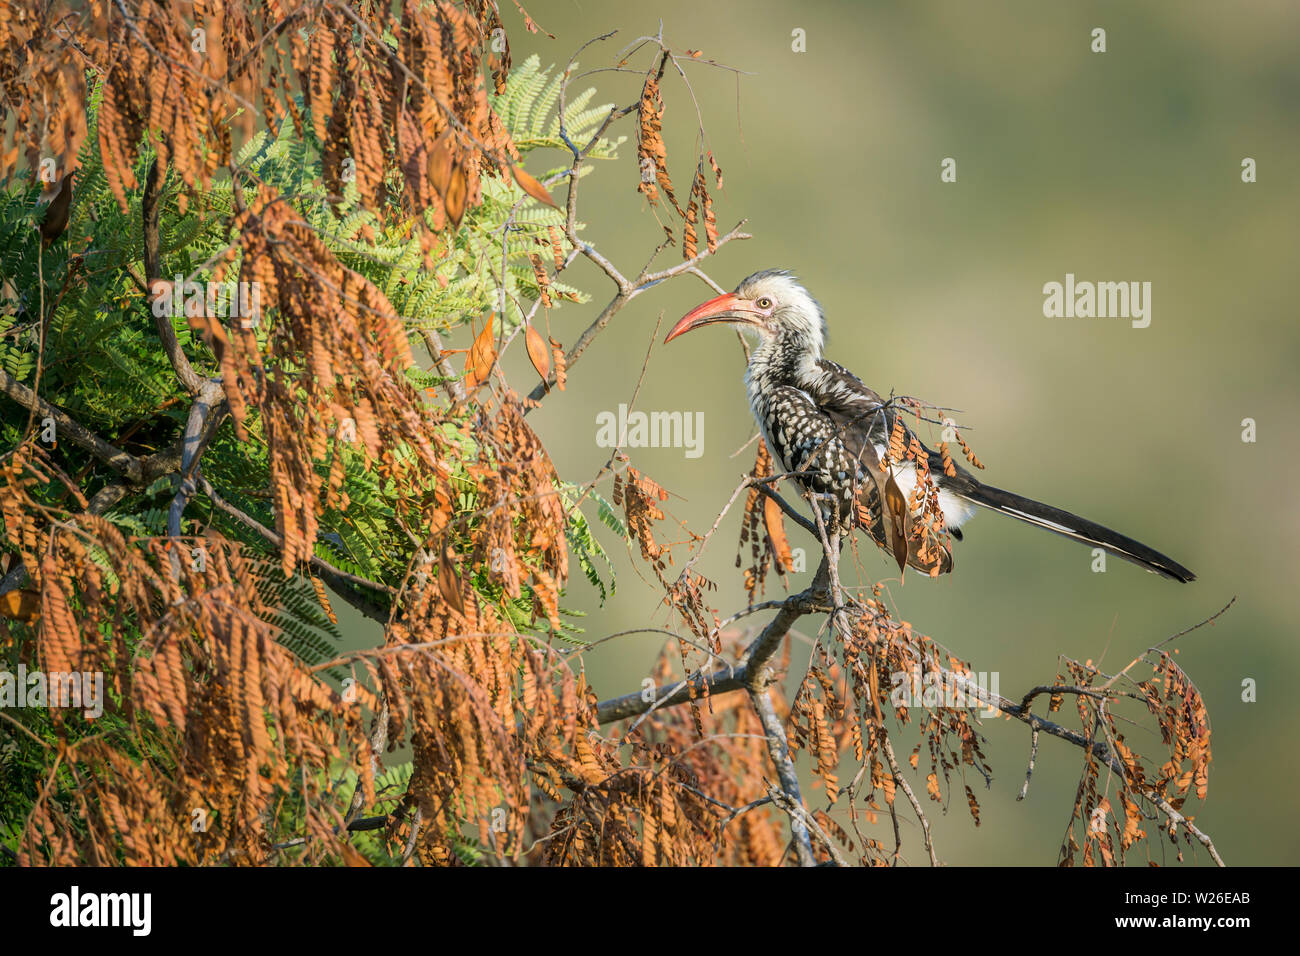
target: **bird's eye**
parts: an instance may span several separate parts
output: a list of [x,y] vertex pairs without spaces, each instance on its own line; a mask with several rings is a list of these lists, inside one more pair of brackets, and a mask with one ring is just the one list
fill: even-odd
[[766,309],[772,307],[772,300],[767,297],[761,297],[756,302],[757,306],[762,309]]

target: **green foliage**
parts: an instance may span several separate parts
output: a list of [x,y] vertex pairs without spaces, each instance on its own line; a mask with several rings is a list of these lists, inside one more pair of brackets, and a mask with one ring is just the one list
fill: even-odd
[[[403,414],[402,429],[381,425],[381,435],[412,434],[421,425],[446,428],[425,485],[390,475],[412,448],[388,446],[379,469],[361,443],[328,443],[315,417],[309,422],[310,450],[267,447],[271,426],[252,405],[237,422],[217,417],[199,458],[173,473],[196,391],[206,402],[223,364],[181,312],[162,315],[149,279],[195,284],[249,277],[235,221],[258,224],[234,213],[266,196],[384,294],[404,320],[413,354],[420,355],[431,330],[458,336],[492,310],[503,333],[513,332],[548,291],[547,309],[588,300],[585,291],[559,278],[539,283],[534,258],[573,261],[580,225],[523,190],[510,172],[474,175],[468,215],[455,229],[416,221],[400,175],[390,176],[387,209],[364,210],[355,183],[325,189],[319,142],[286,121],[243,144],[235,164],[194,177],[193,143],[155,122],[105,169],[97,128],[102,117],[108,140],[138,134],[137,122],[106,132],[123,113],[104,109],[97,89],[90,95],[67,228],[46,247],[39,242],[40,184],[12,181],[0,187],[0,367],[95,435],[166,475],[146,483],[135,468],[115,470],[84,451],[81,430],[65,427],[30,467],[40,483],[0,520],[22,516],[24,559],[43,590],[39,620],[26,602],[11,602],[0,626],[0,670],[30,659],[57,668],[66,647],[103,651],[78,665],[100,667],[112,677],[101,718],[32,706],[8,721],[0,735],[0,859],[11,860],[26,820],[46,834],[65,827],[81,853],[105,865],[126,860],[138,820],[158,817],[159,799],[180,813],[207,802],[238,822],[313,835],[269,848],[284,860],[318,855],[312,843],[355,788],[364,703],[344,711],[298,668],[267,667],[265,641],[245,642],[246,596],[238,586],[206,587],[193,563],[176,589],[137,564],[145,550],[165,577],[169,556],[154,548],[181,518],[179,560],[206,541],[215,556],[223,541],[243,545],[236,581],[259,593],[258,609],[284,649],[317,670],[337,657],[342,635],[334,610],[353,589],[341,583],[332,603],[315,571],[324,560],[358,581],[361,611],[379,618],[423,542],[449,548],[466,597],[499,609],[519,633],[494,637],[485,669],[471,646],[462,666],[531,693],[550,678],[524,650],[554,641],[582,644],[577,618],[553,583],[565,563],[556,542],[561,526],[575,562],[604,602],[615,590],[612,564],[596,533],[628,533],[604,498],[541,474],[529,431],[492,403],[431,401],[421,409],[381,395],[374,404]],[[622,141],[597,136],[614,113],[589,90],[576,92],[561,111],[561,76],[532,58],[517,68],[494,104],[532,173],[557,193],[567,184],[568,164],[543,172],[548,149],[568,160],[563,127],[592,160],[613,159]],[[367,343],[363,386],[339,354],[328,382],[310,381],[327,364],[319,354],[285,355],[285,321],[272,306],[240,346],[263,346],[266,368],[240,352],[241,371],[306,392],[322,384],[347,405],[350,390],[374,386],[390,342]],[[516,807],[510,789],[524,773],[484,710],[465,734],[443,736],[441,720],[418,711],[398,740],[507,758],[497,789]],[[286,453],[295,477],[328,477],[332,507],[320,514],[314,561],[286,569],[276,545],[278,524],[296,559],[304,533],[282,481]],[[522,594],[512,597],[470,553],[503,539],[518,541]],[[408,813],[412,768],[408,762],[384,772],[373,812]],[[30,438],[31,411],[0,400],[0,435],[10,448]],[[462,810],[435,825],[460,831],[483,793],[449,786],[442,805]],[[483,863],[485,847],[469,833],[451,832],[441,843],[469,866]],[[566,518],[540,515],[500,497],[516,493],[531,502],[534,493],[562,497]],[[354,838],[372,859],[402,863],[403,852],[374,830]],[[126,548],[78,510],[91,498],[115,503],[101,515],[129,539]],[[203,863],[259,859],[270,839],[230,846]],[[307,420],[290,396],[275,408],[278,435]],[[179,383],[171,334],[207,388]],[[405,369],[412,389],[436,392],[441,372]],[[163,170],[148,142],[177,146],[172,169]],[[326,672],[335,681],[374,673],[351,665]],[[299,320],[317,331],[332,317],[305,309]],[[132,684],[125,677],[150,658],[158,670]],[[406,675],[421,700],[438,682],[420,682],[413,670]],[[91,86],[123,77],[116,70],[86,77]],[[110,808],[111,825],[97,819],[93,804]],[[374,156],[352,129],[352,147]],[[146,230],[151,247],[148,275],[143,263]],[[289,274],[310,264],[275,262]],[[161,262],[153,256],[155,210]],[[150,225],[142,228],[148,180]]]
[[[566,509],[571,516],[566,533],[566,539],[569,547],[586,577],[600,593],[602,606],[608,596],[614,594],[615,586],[609,555],[594,535],[588,522],[577,506],[581,491],[577,486],[564,481],[561,486],[562,497]],[[611,504],[593,490],[589,490],[586,495],[598,504],[600,520],[622,537],[627,538],[627,529],[615,514]],[[596,567],[597,558],[610,574],[608,590]]]
[[[68,229],[62,238],[42,251],[36,227],[43,215],[38,184],[9,182],[0,191],[0,367],[111,443],[145,457],[178,441],[188,406],[157,338],[154,317],[138,283],[143,280],[142,191],[130,191],[124,213],[108,188],[95,134],[96,95],[89,109],[90,133],[82,149]],[[360,206],[351,184],[338,204],[331,203],[321,182],[319,156],[286,122],[274,136],[263,133],[244,146],[238,160],[286,197],[343,262],[379,286],[408,323],[418,356],[423,328],[453,332],[506,301],[503,324],[513,327],[539,293],[528,254],[537,251],[550,260],[551,230],[563,227],[563,214],[525,195],[512,179],[485,179],[482,200],[429,269],[410,223],[395,218],[386,225]],[[348,508],[324,513],[315,554],[342,570],[392,587],[400,583],[424,525],[419,502],[382,480],[356,451],[341,449]],[[342,635],[302,573],[286,578],[268,541],[197,494],[190,502],[182,532],[195,535],[210,526],[243,545],[253,560],[254,579],[283,645],[312,666],[336,657]],[[43,785],[37,770],[47,763],[43,741],[106,733],[120,750],[130,753],[136,734],[112,705],[93,725],[66,713],[61,731],[42,708],[22,712],[24,725],[35,734],[0,733],[0,843],[15,848],[23,821]],[[162,188],[160,227],[163,276],[207,281],[214,277],[210,263],[233,241],[227,226],[235,185],[219,181],[181,210],[180,183],[170,177]],[[239,441],[228,422],[218,430],[204,458],[203,475],[226,501],[267,528],[275,528],[267,452],[256,412],[247,418],[248,441]],[[496,105],[523,155],[563,146],[558,136],[558,77],[531,58],[518,67]],[[570,517],[566,535],[573,557],[603,600],[615,591],[609,557],[577,503],[578,489],[566,483],[561,489]],[[175,480],[166,476],[125,498],[103,516],[130,536],[163,536]],[[554,634],[526,584],[519,599],[510,599],[484,574],[472,582],[522,632],[581,645],[575,613],[562,608],[562,625]],[[90,494],[121,477],[64,441],[56,451],[62,467]],[[585,144],[610,108],[590,106],[594,92],[574,95],[565,114],[570,136]],[[218,363],[180,315],[171,320],[182,347],[201,376],[216,375]],[[25,409],[0,399],[0,441],[11,448],[21,440],[29,418]],[[460,513],[468,517],[479,505],[465,471],[451,461]],[[73,812],[78,783],[63,769],[51,784],[51,798]],[[370,859],[401,860],[375,831],[355,838]],[[588,492],[585,503],[596,507],[600,522],[621,537],[627,532],[604,498]],[[471,462],[484,451],[451,420],[444,432]],[[390,795],[402,792],[410,764],[388,771],[379,787]],[[407,377],[416,388],[435,388],[442,380],[434,371],[411,369]],[[471,866],[483,856],[472,838],[457,837],[457,853]],[[585,302],[582,290],[556,281],[550,288],[557,309],[564,294]],[[619,142],[599,141],[592,158],[613,158]],[[42,309],[47,317],[41,375],[36,377]],[[146,149],[134,172],[143,183],[153,157]],[[15,669],[19,644],[1,668]],[[253,201],[256,184],[248,182],[244,199]],[[62,493],[53,486],[46,492],[53,503]],[[332,456],[316,464],[327,475]],[[264,337],[274,322],[265,322],[256,334]]]
[[[524,153],[539,148],[550,148],[568,152],[568,147],[561,138],[558,105],[564,71],[552,72],[554,67],[542,68],[537,55],[532,55],[512,71],[506,90],[492,99],[492,106],[510,131],[517,147]],[[597,92],[593,87],[576,93],[570,90],[566,100],[565,127],[570,140],[584,148],[615,106],[611,104],[589,105]],[[620,136],[617,140],[599,139],[588,155],[596,159],[615,158],[617,148],[627,138]]]
[[[37,184],[10,183],[0,193],[0,366],[27,386],[35,386],[41,304],[48,316],[39,391],[103,438],[135,454],[148,455],[177,441],[187,411],[169,362],[158,343],[154,317],[139,284],[143,279],[142,190],[130,191],[125,213],[109,190],[96,137],[97,93],[89,101],[89,134],[82,149],[68,229],[64,237],[42,252],[35,227],[42,215]],[[540,294],[528,255],[539,252],[549,262],[553,236],[562,230],[564,214],[525,195],[512,178],[484,178],[483,197],[429,268],[410,220],[392,216],[385,222],[359,206],[356,188],[348,183],[341,201],[332,202],[323,185],[318,151],[285,121],[275,133],[261,132],[241,148],[236,160],[254,174],[243,186],[245,201],[253,201],[258,181],[278,189],[347,266],[364,275],[386,294],[409,325],[417,355],[423,328],[451,332],[492,310],[509,329]],[[420,503],[379,479],[359,453],[343,448],[344,485],[350,506],[324,514],[315,554],[344,571],[391,586],[400,584],[423,524]],[[284,578],[265,538],[216,509],[200,495],[190,504],[182,532],[195,534],[210,524],[258,555],[257,580],[286,646],[313,664],[333,657],[339,636],[304,577]],[[182,208],[180,183],[170,176],[162,189],[160,225],[163,276],[212,280],[212,263],[236,238],[227,232],[235,184],[218,180]],[[266,527],[274,528],[266,447],[255,411],[246,422],[250,440],[238,441],[228,423],[219,429],[204,459],[204,475],[225,500]],[[524,157],[564,148],[557,112],[561,75],[533,56],[513,70],[505,91],[492,102]],[[165,478],[122,501],[105,516],[131,536],[164,535],[174,479]],[[584,575],[604,599],[614,592],[608,557],[568,486],[564,489],[571,516],[566,538]],[[612,108],[593,104],[594,89],[571,94],[564,118],[569,135],[585,146]],[[476,583],[483,598],[496,604],[521,629],[549,630],[530,593],[509,601],[485,577]],[[217,374],[216,360],[180,315],[171,320],[182,347],[202,376]],[[69,473],[86,472],[89,494],[119,476],[73,448],[63,447]],[[0,405],[0,441],[16,445],[27,423],[26,411],[4,401]],[[606,501],[590,493],[602,523],[622,537],[627,533]],[[558,280],[549,287],[556,309],[566,297],[585,302],[584,292]],[[435,372],[412,368],[407,377],[416,388],[435,388],[442,380]],[[589,155],[594,159],[613,159],[622,139],[599,139]],[[472,461],[481,451],[450,421],[446,429]],[[458,495],[462,513],[479,507],[466,480]],[[143,183],[153,157],[146,149],[134,172]],[[566,613],[559,637],[573,640],[572,614]],[[317,466],[324,476],[333,462],[329,456]],[[264,323],[255,333],[265,337],[274,321]]]

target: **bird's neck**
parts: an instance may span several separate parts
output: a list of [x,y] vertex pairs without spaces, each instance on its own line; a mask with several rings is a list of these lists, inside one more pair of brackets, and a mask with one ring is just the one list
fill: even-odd
[[806,341],[780,337],[773,337],[759,342],[750,354],[745,379],[751,403],[757,410],[757,404],[776,387],[791,386],[803,389],[818,375],[816,363],[820,357],[820,350]]
[[774,336],[760,341],[750,354],[748,366],[751,373],[758,373],[770,378],[777,384],[796,385],[817,373],[816,363],[821,356],[819,347],[801,337],[787,336]]

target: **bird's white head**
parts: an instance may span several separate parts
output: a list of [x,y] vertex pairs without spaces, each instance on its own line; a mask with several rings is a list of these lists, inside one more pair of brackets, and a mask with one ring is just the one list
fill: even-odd
[[780,342],[782,348],[813,358],[821,357],[826,338],[826,324],[821,307],[788,270],[764,270],[753,274],[741,281],[734,291],[705,302],[684,316],[668,334],[665,343],[687,332],[705,325],[723,322],[754,330],[763,344]]

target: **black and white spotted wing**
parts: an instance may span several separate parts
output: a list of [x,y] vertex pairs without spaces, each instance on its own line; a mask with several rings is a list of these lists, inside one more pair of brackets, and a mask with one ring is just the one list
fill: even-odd
[[842,532],[848,532],[858,525],[863,509],[872,519],[862,523],[882,548],[886,546],[883,525],[880,521],[879,489],[864,467],[861,439],[858,430],[838,424],[802,390],[791,386],[778,386],[770,391],[763,423],[764,436],[779,470],[796,474],[801,485],[815,494],[827,497],[821,503],[823,516],[829,525],[837,525]]
[[[882,402],[878,395],[841,367],[822,361],[823,376],[809,383],[812,392],[786,385],[768,390],[764,431],[770,448],[783,471],[802,473],[804,487],[833,499],[822,505],[827,522],[836,522],[843,533],[859,526],[868,531],[881,549],[889,551],[880,502],[879,463],[893,427],[896,411]],[[908,563],[927,571],[935,564],[942,573],[952,569],[951,551],[942,544],[922,557],[914,540],[909,543]],[[938,476],[944,474],[938,456],[931,452]],[[911,470],[899,471],[899,479],[910,478]],[[911,431],[905,433],[910,443]]]

